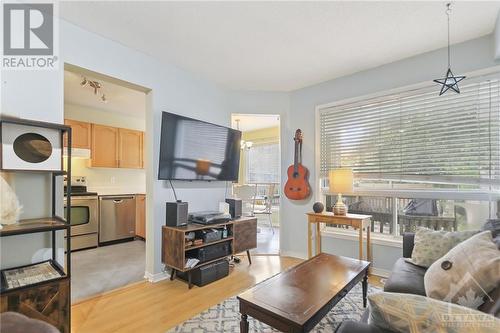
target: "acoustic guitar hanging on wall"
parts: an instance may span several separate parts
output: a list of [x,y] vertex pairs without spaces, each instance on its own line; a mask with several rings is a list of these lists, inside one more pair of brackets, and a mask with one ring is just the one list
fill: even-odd
[[301,164],[301,156],[303,135],[301,130],[297,129],[295,133],[294,140],[295,144],[294,157],[294,164],[289,166],[287,170],[288,179],[285,185],[284,192],[287,198],[294,200],[302,200],[307,198],[310,194],[310,187],[308,181],[308,169]]

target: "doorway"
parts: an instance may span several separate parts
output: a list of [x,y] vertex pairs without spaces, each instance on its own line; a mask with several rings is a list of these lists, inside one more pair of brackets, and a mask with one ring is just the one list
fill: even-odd
[[64,74],[64,123],[72,128],[72,175],[64,181],[72,186],[71,207],[65,207],[66,214],[70,211],[72,224],[71,231],[71,276],[71,300],[73,304],[127,285],[144,280],[146,249],[145,226],[146,222],[145,207],[146,198],[145,137],[148,89],[99,73],[65,63]]
[[258,223],[257,248],[251,253],[263,255],[279,255],[280,218],[281,181],[280,172],[280,116],[264,114],[232,114],[232,128],[242,130],[239,178],[237,183],[233,184],[233,194],[242,199],[244,215],[257,217]]

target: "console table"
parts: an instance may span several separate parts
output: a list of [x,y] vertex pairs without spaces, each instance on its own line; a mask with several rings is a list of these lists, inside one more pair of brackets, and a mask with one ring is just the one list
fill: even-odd
[[[185,226],[176,227],[162,226],[162,262],[172,270],[170,280],[174,279],[177,271],[182,272],[187,272],[188,278],[188,287],[192,288],[191,279],[191,271],[198,268],[213,263],[229,256],[220,257],[197,265],[191,269],[185,267],[187,251],[225,242],[230,242],[232,253],[229,255],[233,255],[246,251],[249,263],[251,265],[251,258],[249,250],[257,247],[257,219],[254,217],[243,217],[238,219],[216,224],[206,225],[192,223]],[[204,243],[200,245],[192,245],[188,246],[186,243],[186,233],[215,228],[224,228],[225,226],[228,230],[228,237],[216,241]]]
[[308,219],[308,257],[312,258],[312,225],[316,223],[316,252],[321,254],[321,230],[320,225],[321,223],[342,225],[349,226],[359,230],[359,259],[363,260],[363,229],[366,228],[367,261],[371,262],[372,260],[370,234],[370,229],[371,215],[352,214],[342,215],[335,215],[331,212],[319,213],[314,213],[307,213]]

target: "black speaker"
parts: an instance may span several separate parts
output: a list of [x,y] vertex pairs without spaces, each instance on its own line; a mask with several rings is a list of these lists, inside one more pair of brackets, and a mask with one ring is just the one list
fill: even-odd
[[166,225],[173,227],[185,225],[188,223],[188,202],[181,202],[180,200],[176,202],[166,202]]
[[242,200],[240,199],[226,198],[225,200],[229,205],[229,210],[230,214],[233,219],[238,218],[242,216]]

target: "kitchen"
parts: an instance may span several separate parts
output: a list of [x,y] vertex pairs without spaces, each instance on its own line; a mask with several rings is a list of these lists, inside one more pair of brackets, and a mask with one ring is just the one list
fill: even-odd
[[144,279],[145,263],[145,226],[146,178],[144,166],[144,140],[146,97],[144,90],[132,84],[72,66],[66,65],[64,76],[64,111],[65,123],[72,128],[72,177],[65,180],[66,184],[70,181],[72,191],[71,206],[72,290],[72,304]]

